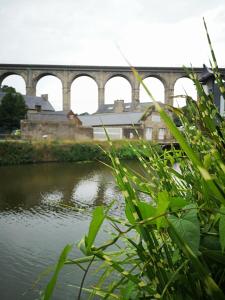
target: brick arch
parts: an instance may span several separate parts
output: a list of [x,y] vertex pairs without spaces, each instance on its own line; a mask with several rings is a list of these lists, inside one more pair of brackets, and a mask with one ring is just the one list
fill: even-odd
[[[35,93],[35,95],[48,94],[48,100],[56,110],[62,110],[63,108],[63,82],[59,74],[52,72],[34,72],[33,77],[33,82],[32,82]],[[50,76],[50,79],[45,77]]]
[[[116,74],[111,74],[106,77],[105,80],[104,85],[105,95],[107,95],[108,87],[109,89],[108,85],[110,82],[112,80],[116,78],[120,79],[124,79],[127,84],[128,82],[129,90],[129,96],[130,100],[128,100],[128,102],[132,102],[133,87],[134,85],[130,78],[127,75],[119,73],[114,73]],[[110,92],[110,96],[106,99],[106,103],[108,102],[109,105],[108,99],[110,98],[111,94]],[[125,100],[125,102],[127,98],[126,98],[122,100]],[[123,88],[123,84],[121,84],[122,86]],[[122,94],[124,92],[123,90]],[[116,94],[115,97],[117,97]],[[113,99],[116,100],[116,99],[117,98]],[[119,85],[118,88],[119,90]],[[125,93],[124,96],[126,93],[125,91]],[[111,101],[110,102],[111,104]]]
[[81,72],[83,73],[79,73],[73,76],[72,75],[72,80],[71,78],[68,84],[69,87],[71,88],[72,85],[76,79],[83,77],[87,77],[93,80],[94,80],[95,84],[96,82],[97,87],[99,86],[98,81],[95,76],[87,72]]
[[21,77],[24,81],[25,85],[25,89],[27,84],[27,79],[25,75],[23,73],[17,72],[13,72],[13,71],[11,72],[5,72],[0,75],[0,85],[2,84],[3,80],[12,75],[17,75]]
[[187,74],[182,74],[184,75],[177,76],[176,80],[174,82],[174,87],[176,83],[176,82],[181,79],[190,79],[191,80]]
[[[77,73],[75,76],[74,74],[71,81],[69,81],[70,97],[70,106],[73,111],[80,114],[85,112],[92,113],[96,112],[98,109],[98,100],[99,86],[95,76],[94,75],[87,72],[83,72],[81,73]],[[91,99],[89,105],[84,105],[86,99]],[[78,80],[81,79],[80,81]]]
[[[196,97],[197,99],[197,92],[196,88],[195,88],[192,80],[186,75],[178,77],[174,83],[174,96],[178,96],[181,95],[185,96],[185,85],[183,91],[180,85],[179,87],[179,81],[183,79],[187,79],[188,85],[190,84],[190,87],[186,86],[186,91],[189,96]],[[179,105],[180,106],[186,105],[185,104],[186,101],[184,97],[183,100],[180,96],[180,98],[175,97],[173,100],[173,105],[175,106]],[[190,89],[191,87],[191,91]]]
[[117,73],[115,73],[107,74],[104,79],[104,87],[106,86],[107,82],[110,82],[108,81],[114,78],[119,77],[126,79],[129,83],[131,87],[132,90],[134,83],[133,85],[133,81],[128,74],[124,74],[119,72]]
[[60,74],[53,72],[41,72],[35,73],[34,71],[33,78],[33,85],[35,88],[36,90],[36,87],[39,81],[40,80],[45,77],[48,76],[53,76],[60,80],[60,81],[63,87],[63,76],[60,76]]
[[163,84],[164,88],[165,89],[167,85],[166,79],[162,76],[157,74],[147,74],[149,73],[142,75],[142,79],[144,80],[148,78],[155,78],[157,79]]
[[[143,82],[148,79],[151,81],[151,79],[157,80],[156,81],[156,85],[160,85],[159,89],[156,90],[155,86],[153,83],[153,87],[150,87],[149,89],[150,91],[157,101],[162,101],[162,103],[165,103],[165,96],[166,86],[166,82],[161,76],[150,74],[148,74],[142,77],[143,81]],[[151,102],[152,101],[149,96],[146,95],[147,98],[145,99],[141,99],[143,97],[145,93],[144,87],[140,84],[139,89],[140,89],[140,103],[149,102]],[[147,84],[145,85],[148,87]],[[154,83],[154,81],[152,82]],[[159,95],[161,96],[158,96]]]

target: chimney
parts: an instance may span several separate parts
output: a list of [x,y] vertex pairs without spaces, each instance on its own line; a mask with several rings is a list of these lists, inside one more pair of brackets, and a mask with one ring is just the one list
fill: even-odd
[[120,113],[124,112],[124,100],[115,100],[114,103],[114,109],[113,109],[115,113]]
[[44,100],[48,101],[48,94],[42,94],[41,96]]

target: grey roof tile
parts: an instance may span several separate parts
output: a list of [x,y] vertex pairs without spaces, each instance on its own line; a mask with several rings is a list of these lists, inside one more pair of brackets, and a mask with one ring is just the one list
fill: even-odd
[[[114,109],[114,104],[104,104],[97,110],[96,114],[105,113],[112,113]],[[145,110],[148,106],[152,104],[152,102],[142,102],[138,104],[138,106],[137,110],[140,111],[145,111]],[[132,112],[133,109],[132,104],[131,102],[125,102],[124,105],[124,112]]]
[[[50,102],[41,97],[33,96],[31,96],[23,95],[26,104],[29,110],[35,110],[35,106],[37,105],[42,107],[40,108],[45,111],[55,111],[53,107],[50,103]],[[6,93],[0,92],[0,103],[1,101],[1,100],[5,94]]]
[[143,113],[141,112],[126,112],[124,113],[109,113],[97,114],[86,116],[78,116],[84,126],[101,126],[106,125],[104,126],[115,125],[126,125],[139,124],[141,118]]

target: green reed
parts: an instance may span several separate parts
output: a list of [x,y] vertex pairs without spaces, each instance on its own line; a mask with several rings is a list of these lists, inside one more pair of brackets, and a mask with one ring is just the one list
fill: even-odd
[[[124,199],[125,207],[123,216],[115,217],[111,212],[113,205],[107,208],[98,207],[94,210],[88,233],[78,245],[85,257],[73,259],[66,258],[72,246],[67,245],[61,255],[52,278],[45,291],[43,299],[50,299],[59,271],[63,265],[68,264],[76,265],[85,273],[80,287],[79,298],[82,292],[89,293],[89,298],[118,299],[225,299],[225,190],[224,139],[225,131],[224,120],[219,114],[213,102],[212,94],[207,95],[193,70],[185,69],[188,75],[193,81],[196,87],[199,101],[195,102],[187,96],[188,113],[184,115],[181,109],[173,109],[179,117],[184,129],[181,133],[166,113],[157,103],[134,68],[133,73],[143,86],[153,101],[162,118],[180,146],[179,150],[173,148],[160,152],[150,144],[142,140],[141,147],[130,144],[130,149],[139,161],[142,171],[138,172],[124,166],[118,157],[113,143],[109,141],[111,148],[108,154],[111,160],[111,166],[115,179]],[[101,263],[99,279],[91,288],[82,287],[90,265],[95,262]],[[206,24],[204,23],[212,55],[212,69],[221,92],[224,96],[225,89],[208,34]],[[96,237],[106,219],[110,224],[112,233],[109,240],[101,245],[95,245]],[[179,167],[178,171],[173,167],[176,162]]]

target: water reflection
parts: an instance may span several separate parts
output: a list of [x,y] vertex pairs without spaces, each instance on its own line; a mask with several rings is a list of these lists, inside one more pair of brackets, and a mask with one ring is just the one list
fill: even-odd
[[[108,168],[100,164],[73,164],[68,163],[64,164],[47,164],[5,167],[0,167],[1,177],[0,200],[0,284],[0,299],[8,300],[15,299],[38,299],[39,292],[47,281],[47,277],[33,289],[32,286],[40,273],[55,262],[62,248],[69,243],[76,244],[87,231],[90,219],[90,212],[95,205],[108,204],[114,198],[120,199],[120,194],[117,189]],[[82,273],[76,269],[71,275],[71,269],[63,272],[59,287],[53,299],[66,299],[75,298],[75,289],[68,289],[67,284],[80,284]],[[81,256],[75,246],[73,256]]]
[[[48,281],[49,277],[43,279],[33,288],[33,284],[39,275],[51,265],[54,265],[61,251],[66,244],[75,244],[87,233],[90,220],[90,214],[94,206],[102,204],[107,206],[113,199],[119,199],[115,205],[114,213],[119,214],[122,210],[123,202],[110,171],[106,166],[96,163],[59,163],[5,167],[0,167],[1,176],[0,189],[0,299],[9,300],[13,299],[20,300],[39,299],[39,293]],[[76,299],[77,289],[69,288],[68,285],[79,285],[83,274],[76,268],[66,268],[61,275],[58,287],[53,299],[57,300],[68,299]],[[80,257],[80,252],[75,246],[71,257]],[[90,286],[93,279],[93,273],[87,279],[86,284]],[[105,233],[101,233],[98,240],[103,240]],[[135,168],[135,164],[130,166]],[[86,300],[86,295],[82,298]]]
[[17,211],[21,209],[31,210],[31,209],[44,204],[49,205],[61,204],[75,206],[90,206],[103,204],[106,194],[110,196],[110,186],[114,185],[113,179],[107,168],[103,165],[91,163],[93,164],[52,164],[34,165],[11,167],[1,167],[1,174],[0,211],[12,210]]

